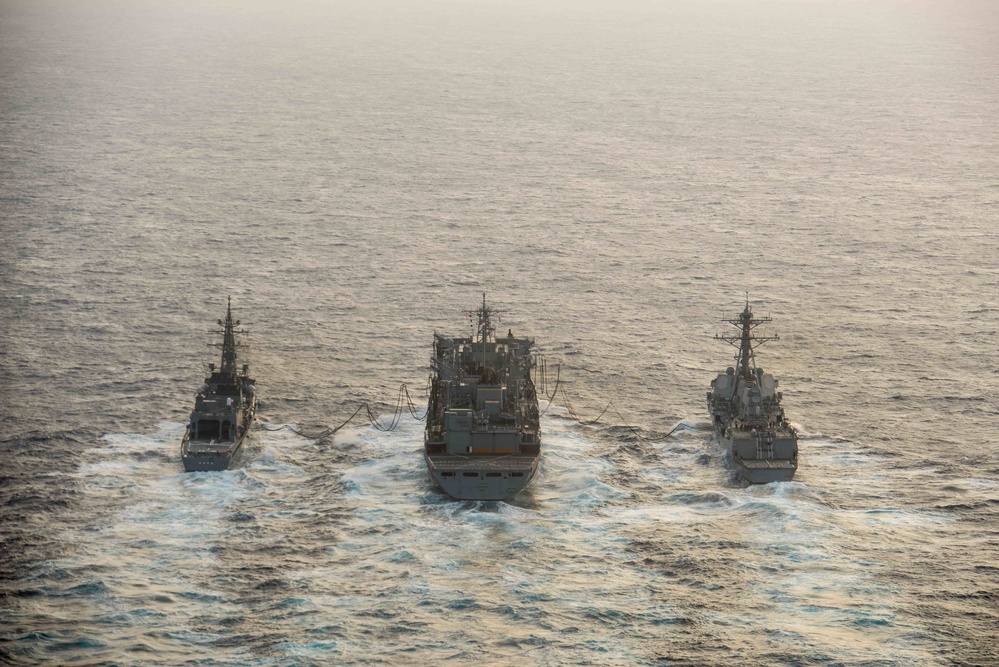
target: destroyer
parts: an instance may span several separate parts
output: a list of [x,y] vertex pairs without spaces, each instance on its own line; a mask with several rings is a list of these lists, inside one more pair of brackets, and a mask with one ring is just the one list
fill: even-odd
[[541,446],[540,442],[538,400],[531,373],[534,366],[533,339],[515,337],[511,330],[505,337],[495,338],[492,320],[495,311],[487,306],[484,294],[482,306],[471,314],[477,321],[475,337],[449,338],[435,333],[431,383],[425,439],[425,459],[432,479],[449,495],[460,500],[502,500],[511,498],[530,482],[538,470]]
[[222,348],[221,366],[209,363],[210,374],[199,389],[189,423],[182,442],[181,453],[185,471],[210,471],[225,470],[239,450],[254,418],[256,403],[254,380],[249,377],[247,363],[237,370],[237,349],[244,346],[236,341],[236,334],[246,334],[234,328],[240,323],[232,319],[230,297],[225,320],[217,320],[222,329],[209,332],[222,336],[222,342],[210,345]]
[[737,319],[725,320],[740,329],[740,335],[715,337],[737,346],[736,368],[730,367],[711,382],[711,390],[707,394],[708,409],[717,435],[740,475],[751,483],[758,484],[792,480],[798,465],[797,434],[787,421],[781,404],[782,394],[777,391],[778,380],[755,365],[755,347],[779,337],[754,335],[753,330],[758,326],[772,321],[770,317],[755,318],[747,300],[745,309]]

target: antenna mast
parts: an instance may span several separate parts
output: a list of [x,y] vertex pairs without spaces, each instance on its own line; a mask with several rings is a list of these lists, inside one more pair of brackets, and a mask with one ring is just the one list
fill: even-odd
[[221,334],[223,339],[222,343],[209,343],[213,347],[221,347],[222,353],[221,366],[219,370],[220,374],[235,377],[237,373],[237,349],[244,346],[236,341],[236,334],[247,334],[246,330],[235,330],[240,325],[240,320],[233,320],[231,310],[231,295],[227,300],[227,313],[224,320],[220,319],[216,321],[223,329],[211,331],[208,333]]
[[716,335],[714,339],[726,341],[739,349],[735,360],[739,369],[739,375],[745,379],[752,379],[755,366],[755,359],[754,350],[761,345],[772,340],[779,340],[779,335],[759,336],[752,333],[754,329],[760,325],[772,322],[770,316],[755,318],[747,296],[745,308],[738,318],[732,319],[725,319],[721,321],[729,323],[740,329],[740,335]]

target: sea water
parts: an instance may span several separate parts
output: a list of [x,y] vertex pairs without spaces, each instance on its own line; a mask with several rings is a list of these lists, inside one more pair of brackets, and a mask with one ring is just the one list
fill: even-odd
[[[989,665],[996,662],[999,480],[997,379],[999,147],[999,17],[991,2],[682,2],[346,2],[238,3],[5,3],[0,16],[3,129],[0,135],[0,461],[0,657],[13,664],[230,665],[390,664]],[[501,311],[498,329],[534,337],[549,369],[541,471],[510,503],[453,502],[429,481],[421,455],[422,423],[407,412],[389,433],[358,419],[320,441],[305,437],[341,424],[365,401],[387,425],[403,382],[422,411],[434,331],[461,336],[482,293]],[[781,338],[758,349],[757,363],[779,378],[785,410],[800,432],[800,466],[793,482],[750,487],[734,477],[710,429],[704,398],[711,378],[732,363],[733,349],[714,339],[747,301]],[[247,358],[260,391],[258,423],[229,471],[184,474],[178,454],[185,421],[213,350],[204,346],[229,294],[251,346]]]

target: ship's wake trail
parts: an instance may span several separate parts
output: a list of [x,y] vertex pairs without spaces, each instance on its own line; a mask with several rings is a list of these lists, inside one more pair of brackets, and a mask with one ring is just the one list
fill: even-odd
[[81,659],[109,662],[131,661],[140,655],[144,665],[173,665],[189,660],[193,650],[209,651],[220,664],[247,664],[255,658],[254,641],[234,641],[248,613],[245,590],[259,583],[256,564],[279,569],[265,553],[278,536],[268,534],[270,516],[286,504],[297,505],[299,514],[316,511],[296,498],[295,488],[310,477],[292,461],[312,444],[290,434],[254,434],[241,457],[241,467],[229,471],[185,473],[178,457],[184,424],[162,423],[154,433],[105,435],[86,455],[74,478],[81,488],[80,524],[59,538],[69,546],[67,556],[39,565],[23,582],[37,592],[29,613],[19,619],[27,626],[53,628],[52,632],[27,634],[17,648],[22,656],[43,662],[66,663]]
[[[891,579],[890,564],[898,558],[897,552],[873,554],[869,546],[892,534],[893,549],[918,548],[923,533],[949,529],[953,522],[946,514],[899,507],[881,467],[891,463],[854,444],[818,436],[805,437],[798,481],[751,486],[741,481],[726,467],[724,451],[708,428],[685,430],[679,437],[650,449],[608,445],[605,455],[618,466],[613,477],[621,488],[632,491],[635,501],[620,510],[621,531],[637,561],[660,575],[653,585],[657,596],[683,602],[685,622],[655,645],[654,653],[680,661],[731,662],[735,656],[764,655],[757,638],[765,635],[767,650],[774,660],[812,662],[827,656],[858,664],[887,657],[901,664],[932,661],[926,620],[905,611],[911,602],[902,600]],[[830,479],[841,480],[829,490],[822,483]]]
[[[67,662],[85,654],[91,660],[175,664],[201,650],[223,665],[350,664],[377,658],[404,663],[416,651],[423,661],[586,662],[602,655],[637,665],[659,659],[767,664],[770,660],[816,662],[831,656],[855,664],[886,656],[899,664],[932,663],[931,644],[940,645],[891,579],[900,557],[922,559],[918,544],[953,531],[950,514],[901,508],[891,493],[890,462],[856,445],[818,435],[804,437],[799,481],[751,487],[736,482],[726,470],[721,449],[704,423],[684,420],[669,441],[645,443],[622,429],[584,427],[555,410],[542,422],[545,448],[538,479],[512,502],[453,501],[431,482],[420,454],[423,423],[405,415],[391,433],[368,426],[342,429],[333,439],[310,442],[289,430],[254,430],[236,470],[183,474],[176,452],[183,425],[169,423],[150,434],[106,436],[89,452],[76,475],[89,519],[62,537],[71,547],[67,556],[39,565],[24,584],[38,594],[16,622],[53,628],[51,633],[15,639],[23,654],[37,661]],[[848,479],[830,488],[820,482],[837,476]]]
[[[420,424],[404,421],[400,428],[402,439],[362,429],[345,432],[343,438],[371,453],[371,460],[346,470],[342,478],[347,496],[356,504],[343,540],[323,575],[312,586],[330,591],[329,605],[336,605],[350,630],[341,645],[345,659],[362,659],[374,637],[390,656],[403,657],[417,645],[431,662],[451,657],[466,659],[484,655],[496,661],[513,660],[529,652],[534,662],[569,655],[582,662],[596,652],[641,662],[644,648],[629,631],[637,618],[646,619],[649,628],[677,617],[670,603],[648,597],[648,573],[633,564],[607,513],[626,499],[627,494],[601,480],[612,466],[593,454],[594,446],[572,423],[545,422],[543,466],[536,481],[510,502],[454,501],[432,485],[419,456]],[[346,597],[334,601],[333,590],[346,590]]]

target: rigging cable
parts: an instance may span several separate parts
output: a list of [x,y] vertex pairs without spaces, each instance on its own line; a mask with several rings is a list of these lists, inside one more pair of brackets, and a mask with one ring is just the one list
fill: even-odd
[[[317,434],[310,435],[288,424],[271,429],[265,424],[260,424],[263,429],[272,432],[286,429],[304,438],[311,440],[320,440],[335,434],[353,421],[362,410],[373,428],[382,432],[394,431],[399,425],[405,409],[416,421],[426,421],[429,415],[429,408],[421,415],[409,392],[407,383],[401,383],[398,391],[396,405],[388,424],[382,424],[372,410],[368,402],[361,403],[349,418],[337,426],[328,428]],[[627,422],[617,407],[612,401],[592,420],[582,420],[573,407],[565,389],[561,383],[560,374],[561,364],[557,365],[556,381],[552,393],[548,395],[546,385],[547,375],[546,362],[542,360],[540,377],[542,392],[548,400],[548,404],[540,414],[539,418],[545,415],[560,392],[568,415],[572,420],[583,426],[597,425],[611,407],[622,422]],[[684,424],[680,422],[664,435],[653,437],[646,437],[634,427],[626,423],[622,424],[636,436],[639,440],[650,443],[662,441],[673,435]],[[428,394],[431,380],[428,376]]]
[[398,394],[396,407],[391,420],[389,426],[383,426],[372,412],[367,403],[365,403],[366,413],[372,426],[378,430],[384,432],[394,431],[397,427],[401,418],[403,407],[405,384],[404,382],[400,387]]
[[[584,426],[588,426],[597,424],[607,411],[612,408],[614,412],[623,423],[623,426],[632,432],[637,439],[648,443],[652,443],[662,441],[673,435],[684,424],[680,422],[664,435],[652,437],[646,437],[634,427],[626,423],[627,421],[613,402],[609,403],[594,419],[585,421],[581,419],[572,406],[568,396],[563,385],[561,388],[562,399],[570,418],[579,424]],[[553,396],[558,392],[559,387],[557,386]],[[551,404],[545,408],[545,412]]]
[[[429,411],[429,407],[423,412],[422,416],[419,414],[418,409],[408,391],[408,387],[403,383],[402,387],[404,391],[408,409],[412,417],[418,421],[426,421]],[[429,376],[428,379],[428,387],[427,392],[429,395]]]
[[334,434],[343,428],[353,420],[362,409],[367,406],[367,403],[362,403],[349,418],[334,428],[328,428],[316,435],[310,435],[288,424],[283,425],[276,428],[270,428],[265,424],[261,424],[262,428],[267,431],[272,432],[283,430],[288,430],[306,439],[313,440],[320,440]]
[[[543,386],[542,392],[548,400],[548,404],[542,412],[540,413],[539,418],[545,415],[545,414],[551,406],[559,390],[560,384],[560,368],[561,364],[557,364],[557,374],[555,387],[551,395],[548,395]],[[563,396],[565,395],[563,389]]]
[[380,431],[387,432],[395,430],[398,426],[401,420],[403,410],[407,409],[416,421],[425,421],[427,417],[426,411],[421,417],[418,411],[405,383],[402,383],[399,389],[396,406],[387,426],[382,424],[372,410],[369,402],[363,402],[358,406],[350,417],[336,427],[330,427],[316,434],[309,434],[289,424],[270,429],[266,424],[261,424],[262,429],[271,432],[283,430],[288,430],[304,438],[311,440],[319,440],[329,437],[345,427],[363,410],[371,426]]

